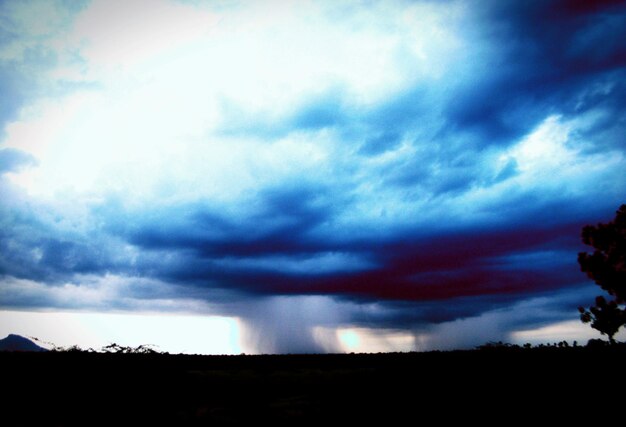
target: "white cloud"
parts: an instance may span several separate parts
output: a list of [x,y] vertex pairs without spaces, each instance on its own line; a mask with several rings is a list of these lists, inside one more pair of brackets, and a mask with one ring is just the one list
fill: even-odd
[[579,141],[574,135],[585,125],[585,120],[576,118],[566,121],[558,116],[548,116],[539,126],[501,157],[501,161],[515,160],[521,174],[514,179],[515,184],[537,188],[546,187],[557,189],[565,189],[569,192],[576,193],[597,182],[598,175],[602,175],[608,170],[617,170],[623,168],[625,160],[622,154],[618,152],[605,152],[593,154],[583,152],[584,142]]
[[115,75],[136,72],[137,68],[150,66],[155,57],[165,58],[176,50],[210,33],[218,20],[213,14],[205,10],[163,0],[95,0],[80,14],[74,23],[70,38],[75,45],[80,46],[81,56],[87,61],[89,71],[95,72],[95,76],[105,77],[99,73],[102,69]]
[[[14,179],[36,195],[51,195],[69,190],[76,193],[123,192],[134,198],[146,195],[162,196],[158,190],[177,192],[187,187],[212,189],[215,196],[226,187],[232,194],[268,181],[283,181],[285,168],[298,168],[300,175],[313,167],[333,174],[323,162],[330,155],[343,155],[323,141],[324,135],[302,134],[273,142],[250,138],[236,140],[215,134],[216,127],[223,126],[225,100],[246,112],[261,112],[270,121],[283,118],[307,99],[331,87],[345,87],[355,105],[373,102],[400,91],[416,79],[414,61],[421,62],[426,77],[432,57],[442,58],[458,48],[458,41],[435,6],[399,7],[363,11],[358,8],[338,20],[329,19],[329,5],[310,2],[243,3],[231,8],[213,9],[163,1],[95,1],[82,11],[63,37],[55,39],[56,52],[75,50],[82,61],[61,60],[58,69],[75,70],[74,77],[96,83],[88,92],[46,98],[23,110],[19,120],[8,126],[5,144],[35,154],[41,166]],[[399,26],[396,32],[387,31],[390,26]]]

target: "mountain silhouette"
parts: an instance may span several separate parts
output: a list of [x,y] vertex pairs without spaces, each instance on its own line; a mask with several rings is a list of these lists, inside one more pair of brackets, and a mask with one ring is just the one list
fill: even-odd
[[0,351],[21,351],[38,352],[49,351],[44,348],[39,346],[32,341],[19,335],[11,334],[5,338],[0,340]]

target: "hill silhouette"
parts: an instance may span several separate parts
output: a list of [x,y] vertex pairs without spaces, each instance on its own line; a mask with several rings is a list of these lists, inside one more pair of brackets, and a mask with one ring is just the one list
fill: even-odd
[[9,334],[6,338],[0,340],[0,351],[4,351],[33,352],[44,352],[48,351],[48,350],[38,345],[32,341],[22,336],[13,334]]

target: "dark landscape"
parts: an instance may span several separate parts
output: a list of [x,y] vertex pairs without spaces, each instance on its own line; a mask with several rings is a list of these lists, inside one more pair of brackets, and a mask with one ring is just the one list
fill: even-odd
[[3,399],[3,414],[14,414],[20,425],[265,425],[317,425],[324,423],[376,424],[380,425],[419,424],[428,419],[444,422],[499,421],[505,416],[521,421],[560,421],[592,415],[604,421],[618,415],[624,399],[615,376],[621,369],[626,353],[626,346],[618,344],[611,346],[565,347],[549,346],[526,348],[498,345],[467,351],[370,354],[205,356],[154,354],[112,354],[77,352],[0,352],[1,376],[4,390],[9,391]]

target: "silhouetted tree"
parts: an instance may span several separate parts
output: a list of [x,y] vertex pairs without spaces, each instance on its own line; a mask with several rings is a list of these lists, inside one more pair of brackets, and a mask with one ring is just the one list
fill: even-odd
[[582,231],[582,239],[585,244],[591,246],[595,249],[593,253],[582,252],[578,254],[578,261],[583,271],[614,299],[608,302],[603,296],[598,296],[595,301],[595,305],[588,310],[580,306],[581,320],[585,323],[591,323],[591,326],[609,337],[609,342],[614,343],[614,336],[622,325],[626,324],[626,309],[622,307],[626,301],[626,205],[621,205],[614,220],[606,224],[601,223],[596,226],[585,226]]
[[615,341],[613,337],[617,332],[621,326],[625,324],[625,315],[624,310],[620,309],[616,301],[611,301],[607,302],[605,298],[599,295],[596,299],[596,305],[591,307],[588,311],[582,307],[578,307],[581,314],[581,320],[585,323],[591,323],[591,326],[609,337],[609,342],[614,343]]

